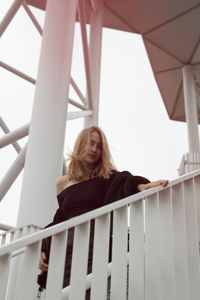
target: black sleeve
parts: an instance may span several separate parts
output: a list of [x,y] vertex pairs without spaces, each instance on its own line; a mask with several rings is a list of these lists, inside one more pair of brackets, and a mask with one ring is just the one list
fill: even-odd
[[111,175],[109,181],[108,179],[106,195],[104,201],[104,205],[111,203],[129,196],[135,194],[139,192],[138,188],[137,188],[139,184],[145,184],[150,182],[149,180],[144,177],[140,176],[133,176],[130,172],[126,171],[122,171],[124,172],[116,172]]
[[[64,218],[62,209],[59,207],[56,212],[53,219],[53,222],[52,222],[44,227],[44,229],[52,226],[62,222],[64,221]],[[49,237],[50,238],[46,238],[42,240],[42,242],[41,251],[46,253],[46,255],[49,250],[50,246],[51,238]]]

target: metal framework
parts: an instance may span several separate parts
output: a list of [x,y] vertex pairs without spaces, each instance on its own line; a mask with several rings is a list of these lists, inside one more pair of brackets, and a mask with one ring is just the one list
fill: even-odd
[[[197,40],[187,61],[183,61],[180,57],[164,48],[154,40],[149,37],[150,33],[162,28],[187,15],[200,7],[199,3],[148,29],[143,31],[137,29],[117,12],[108,1],[96,0],[81,0],[63,1],[59,4],[52,0],[47,1],[45,25],[43,29],[25,0],[15,0],[4,17],[0,25],[0,37],[4,34],[20,7],[24,9],[37,30],[42,37],[42,47],[40,57],[38,75],[35,79],[0,60],[0,67],[35,85],[35,93],[32,118],[30,124],[26,124],[15,130],[10,132],[2,117],[0,119],[0,125],[5,134],[0,140],[0,148],[12,144],[19,155],[0,183],[0,202],[25,165],[25,170],[17,225],[21,226],[31,222],[40,226],[48,222],[45,217],[38,213],[38,206],[42,212],[48,208],[50,219],[55,209],[53,204],[55,197],[54,185],[56,180],[62,173],[63,157],[63,149],[66,125],[66,120],[85,118],[84,127],[90,126],[98,123],[99,94],[100,80],[101,52],[103,17],[103,11],[107,11],[126,26],[129,31],[142,34],[144,41],[150,44],[179,62],[178,66],[156,72],[154,75],[171,70],[184,70],[181,82],[177,83],[179,87],[177,94],[178,99],[183,87],[184,93],[186,117],[188,129],[189,151],[193,157],[198,158],[199,148],[198,120],[197,116],[200,96],[200,86],[195,70],[200,66],[193,64],[192,60],[199,46],[200,39]],[[85,95],[71,76],[71,66],[75,19],[80,22],[86,82],[86,91]],[[21,149],[17,141],[29,134],[29,140],[27,149]],[[69,98],[69,87],[70,83],[81,102]],[[89,8],[90,37],[88,41],[86,26],[88,22],[88,6]],[[75,107],[76,111],[68,111],[68,103]],[[198,166],[200,162],[195,160],[194,164]],[[172,113],[175,109],[177,100],[174,105]]]
[[[43,29],[40,25],[26,1],[20,0],[15,0],[4,17],[0,25],[0,36],[2,36],[10,23],[15,16],[20,7],[23,7],[33,23],[36,29],[42,37],[42,47],[40,57],[37,80],[28,75],[0,60],[0,66],[10,72],[35,85],[35,93],[32,118],[30,124],[26,124],[10,132],[2,117],[0,119],[0,125],[5,134],[0,140],[0,148],[12,144],[18,154],[18,156],[5,175],[0,184],[0,202],[26,164],[17,225],[22,226],[30,222],[30,217],[32,223],[42,226],[48,221],[45,217],[38,213],[38,207],[42,205],[41,211],[46,211],[47,207],[49,211],[53,212],[55,208],[53,204],[55,197],[54,192],[50,187],[54,187],[56,179],[61,175],[63,162],[63,148],[65,135],[66,121],[81,118],[85,118],[84,127],[98,124],[99,89],[100,83],[100,74],[103,10],[103,1],[91,1],[90,6],[90,37],[89,42],[87,36],[86,4],[84,0],[76,0],[70,1],[70,6],[67,0],[59,4],[49,0],[46,9],[45,24]],[[70,75],[75,22],[76,14],[80,22],[84,59],[86,82],[86,94],[83,93],[75,81]],[[18,145],[18,140],[29,135],[29,141],[28,146],[23,149]],[[70,83],[81,102],[79,102],[69,98],[69,87]],[[76,108],[76,111],[68,111],[68,103]],[[41,175],[41,164],[44,170]],[[37,147],[40,151],[34,151]],[[59,23],[57,17],[59,13]],[[25,199],[29,198],[28,203]]]

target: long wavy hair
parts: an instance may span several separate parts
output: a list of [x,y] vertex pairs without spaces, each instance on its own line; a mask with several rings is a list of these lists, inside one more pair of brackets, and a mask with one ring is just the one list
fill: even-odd
[[[69,180],[81,181],[97,177],[109,178],[113,170],[117,170],[112,161],[111,155],[109,149],[106,137],[102,130],[97,126],[92,126],[81,131],[77,139],[72,153],[69,157],[70,162],[67,169],[67,173]],[[93,169],[87,168],[86,167],[83,160],[84,156],[84,152],[85,146],[89,146],[90,141],[91,137],[91,133],[95,131],[101,135],[102,148],[101,157]]]

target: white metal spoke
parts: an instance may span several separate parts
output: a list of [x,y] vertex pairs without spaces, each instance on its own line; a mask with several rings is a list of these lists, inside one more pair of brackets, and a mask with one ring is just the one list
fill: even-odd
[[23,1],[23,6],[28,15],[33,23],[40,34],[41,35],[42,35],[42,31],[43,32],[41,27],[39,23],[33,14],[26,2],[27,1]]
[[111,282],[111,300],[125,300],[127,291],[127,259],[128,233],[127,206],[121,208],[114,211],[113,216],[113,224],[112,259]]
[[111,215],[107,214],[100,217],[95,220],[95,224],[94,247],[93,258],[92,273],[91,296],[91,300],[106,300],[107,296],[107,284],[108,262],[109,245],[110,227],[110,216]]
[[25,157],[26,153],[26,145],[21,151],[16,159],[6,174],[3,178],[0,183],[0,201],[1,201],[15,180],[22,170],[24,166]]
[[78,11],[80,20],[81,30],[82,39],[83,47],[84,58],[85,66],[86,77],[87,83],[87,89],[89,104],[89,108],[92,108],[92,91],[91,72],[90,65],[89,52],[87,36],[86,25],[85,1],[83,0],[79,0],[78,3]]
[[0,38],[10,23],[20,7],[23,1],[24,0],[15,0],[11,6],[3,19],[0,24]]
[[10,144],[12,144],[18,140],[28,135],[29,131],[29,123],[28,123],[16,129],[11,132],[7,133],[7,134],[0,138],[0,148],[4,147]]
[[129,249],[129,288],[128,299],[130,300],[134,299],[135,300],[144,300],[144,243],[144,209],[143,200],[130,204],[130,226]]
[[[0,117],[0,125],[5,134],[9,133],[10,131],[7,126],[3,120],[1,116]],[[16,142],[15,142],[12,144],[15,149],[18,153],[22,150],[21,149],[20,145]]]
[[159,262],[160,258],[159,239],[159,226],[158,203],[158,198],[157,194],[155,194],[146,198],[145,203],[145,300],[161,300],[160,293],[160,281]]
[[76,119],[81,117],[85,117],[90,116],[92,115],[92,111],[90,110],[86,110],[88,111],[82,111],[72,112],[68,112],[67,115],[67,120],[71,120]]
[[61,295],[61,291],[63,286],[64,264],[66,252],[67,237],[67,233],[68,232],[64,231],[52,237],[51,246],[50,258],[48,272],[47,286],[46,297],[49,300],[51,300],[60,299]]
[[82,102],[86,107],[88,107],[88,103],[86,99],[83,95],[79,88],[78,87],[76,83],[71,76],[70,81],[70,83],[74,89],[76,93]]
[[69,103],[78,108],[84,110],[88,110],[88,107],[85,106],[80,104],[77,102],[69,98]]
[[85,292],[86,286],[86,280],[87,270],[88,258],[89,236],[89,222],[87,222],[82,224],[75,227],[74,241],[73,248],[72,264],[71,269],[70,287],[69,296],[69,300],[80,300],[84,299]]
[[171,191],[169,188],[165,190],[160,192],[159,193],[159,235],[160,243],[159,241],[160,249],[160,292],[161,292],[160,296],[162,300],[166,300],[170,299],[172,300],[176,300],[175,287],[174,261],[174,249],[173,245],[174,243],[173,234],[172,211],[172,198]]
[[101,56],[102,38],[103,15],[104,1],[102,0],[99,0],[95,1],[96,6],[95,7],[95,11],[91,11],[90,22],[90,31],[89,48],[90,70],[91,74],[92,90],[92,103],[90,103],[93,113],[92,117],[87,118],[86,117],[84,126],[87,127],[98,124],[99,99],[100,81]]
[[198,239],[198,235],[197,218],[195,198],[194,194],[194,190],[193,179],[188,180],[183,183],[184,201],[185,207],[186,229],[187,249],[188,269],[189,283],[189,287],[190,299],[196,300],[199,299],[200,291],[200,284],[199,286],[200,278],[200,263],[199,258]]
[[29,82],[33,84],[37,83],[36,82],[36,80],[20,71],[1,61],[0,62],[0,66],[5,69],[24,79]]

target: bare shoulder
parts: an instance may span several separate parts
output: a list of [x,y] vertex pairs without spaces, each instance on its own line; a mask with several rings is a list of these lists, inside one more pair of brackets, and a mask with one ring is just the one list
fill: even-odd
[[68,175],[64,175],[60,177],[59,177],[56,182],[56,191],[57,195],[61,193],[67,184],[69,180],[68,177]]

